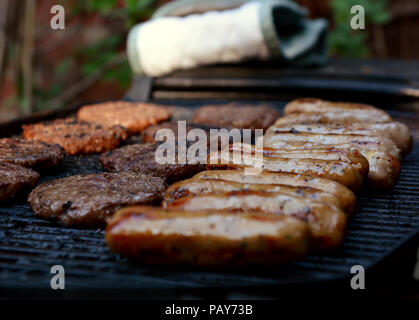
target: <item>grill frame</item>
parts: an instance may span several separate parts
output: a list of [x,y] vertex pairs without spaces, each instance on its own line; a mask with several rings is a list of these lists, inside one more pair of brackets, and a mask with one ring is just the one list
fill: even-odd
[[[155,268],[138,266],[108,251],[103,241],[103,231],[65,228],[55,223],[33,217],[30,209],[22,204],[23,198],[6,208],[0,208],[0,286],[7,296],[42,297],[56,297],[65,296],[87,298],[93,294],[98,297],[176,298],[185,295],[195,294],[218,297],[233,292],[279,296],[278,289],[315,288],[332,287],[345,282],[351,277],[350,266],[356,264],[362,264],[369,274],[377,275],[381,265],[408,247],[416,248],[419,241],[419,183],[409,176],[412,172],[419,181],[419,116],[414,113],[390,110],[390,114],[397,120],[406,121],[413,131],[414,145],[411,154],[402,162],[402,175],[399,183],[388,192],[370,193],[364,197],[365,189],[359,197],[359,209],[349,225],[349,232],[341,249],[335,254],[310,257],[301,261],[277,268],[267,267],[225,272],[206,270],[195,271],[191,270]],[[49,176],[43,176],[41,181],[78,173],[97,172],[98,156],[74,156],[66,158],[65,171]],[[58,294],[50,289],[49,282],[52,276],[49,269],[54,264],[63,264],[66,270],[66,293]],[[79,107],[75,106],[63,112],[49,114],[44,117],[37,117],[36,121],[48,120],[73,114]],[[378,226],[371,223],[371,217],[382,221],[382,233],[372,235],[368,243],[363,243],[370,229]],[[193,109],[204,104],[225,102],[217,100],[181,101],[181,104]],[[15,122],[12,127],[0,126],[0,133],[18,134],[21,122]],[[281,110],[285,103],[271,100],[271,104]],[[162,100],[155,102],[179,105],[179,101]],[[392,237],[396,228],[407,233]],[[368,207],[370,211],[379,210],[380,214],[363,212]],[[379,250],[380,239],[386,244],[382,251]],[[362,247],[364,257],[354,251]],[[373,200],[372,196],[377,196],[379,200]],[[416,200],[409,204],[405,201]],[[334,260],[341,262],[333,265]]]

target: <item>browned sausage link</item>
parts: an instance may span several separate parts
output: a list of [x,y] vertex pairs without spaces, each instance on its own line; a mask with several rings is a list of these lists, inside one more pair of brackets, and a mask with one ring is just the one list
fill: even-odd
[[401,158],[400,150],[393,141],[387,138],[376,136],[370,136],[338,134],[319,134],[300,132],[302,133],[295,133],[265,134],[263,142],[265,146],[273,148],[283,148],[287,149],[295,143],[295,145],[299,145],[304,147],[304,149],[311,147],[324,149],[323,148],[328,147],[343,148],[347,149],[348,146],[353,149],[357,149],[362,153],[363,150],[378,151],[385,152],[400,160]]
[[370,151],[364,151],[363,153],[369,162],[370,168],[368,175],[368,181],[372,186],[383,189],[390,188],[395,185],[400,175],[401,169],[399,160],[388,154],[380,152]]
[[305,199],[278,193],[265,193],[253,191],[240,191],[215,194],[207,194],[182,197],[168,204],[168,207],[188,211],[211,210],[222,210],[243,212],[252,211],[257,211],[281,215],[294,216],[308,223],[311,232],[313,249],[317,251],[332,249],[337,248],[342,242],[347,219],[346,214],[341,210],[335,206],[312,201]]
[[338,112],[348,116],[357,118],[361,121],[370,119],[376,121],[385,121],[392,120],[390,116],[385,112],[370,105],[341,102],[332,102],[319,99],[310,99],[299,99],[292,101],[286,105],[284,111],[285,115],[296,113],[323,113]]
[[[369,164],[367,159],[356,149],[342,149],[329,147],[299,150],[270,148],[271,147],[264,147],[262,151],[264,156],[274,158],[303,159],[330,160],[338,160],[348,162],[354,165],[359,171],[361,175],[367,175],[369,168]],[[229,151],[235,151],[246,150],[244,146],[250,146],[242,143],[236,143],[229,146]],[[252,144],[250,148],[252,155],[256,151],[254,146]]]
[[381,136],[392,140],[401,151],[403,155],[407,155],[411,149],[413,139],[409,128],[405,124],[395,121],[386,121],[388,122],[366,123],[355,123],[343,125],[339,123],[318,124],[314,123],[308,124],[290,124],[284,123],[278,126],[276,125],[272,126],[268,129],[266,134],[269,135],[283,133],[297,133],[304,132],[322,134],[351,134],[373,136]]
[[[184,196],[209,193],[221,193],[237,191],[243,191],[247,190],[252,191],[281,193],[316,202],[331,204],[345,211],[346,209],[337,197],[329,193],[319,190],[313,189],[309,187],[296,187],[278,184],[252,184],[229,181],[221,180],[215,180],[195,179],[190,179],[178,182],[170,186],[166,191],[164,198],[165,206],[174,200]],[[353,214],[354,207],[351,207],[352,210],[345,212],[349,215]]]
[[[357,168],[353,164],[340,160],[328,160],[306,159],[292,159],[276,157],[270,157],[264,156],[262,166],[264,170],[275,172],[284,172],[316,176],[330,179],[343,184],[352,190],[357,191],[360,189],[363,181],[363,176]],[[252,165],[241,159],[235,159],[232,152],[220,152],[218,155],[218,162],[213,153],[209,155],[209,160],[207,164],[207,169],[217,169],[221,168],[236,169],[251,167]]]
[[279,126],[285,125],[302,124],[320,124],[337,123],[341,125],[349,125],[355,123],[374,123],[382,121],[392,121],[385,116],[384,119],[378,118],[373,118],[368,115],[362,114],[358,114],[355,112],[347,113],[349,112],[333,112],[331,111],[326,113],[293,113],[280,118],[276,121],[274,125]]
[[289,173],[280,173],[265,171],[263,171],[256,175],[251,175],[245,174],[244,170],[223,170],[221,171],[215,170],[204,171],[194,176],[193,179],[206,180],[220,180],[238,182],[248,184],[276,184],[293,186],[298,187],[309,187],[316,190],[321,190],[331,194],[339,199],[343,207],[345,212],[354,212],[356,207],[356,198],[353,192],[343,185],[330,179]]
[[399,161],[400,155],[399,150],[393,142],[383,137],[374,137],[354,135],[327,135],[304,133],[296,134],[286,133],[264,137],[264,144],[270,147],[300,150],[309,148],[314,149],[316,148],[333,147],[337,149],[356,149],[369,161],[369,167],[368,180],[372,185],[384,188],[390,187],[396,183],[400,173],[400,165]]
[[214,211],[202,212],[185,212],[152,207],[128,207],[117,212],[106,228],[106,241],[111,250],[144,263],[170,265],[189,265],[209,267],[225,267],[249,264],[258,264],[281,263],[300,258],[307,253],[309,242],[309,232],[307,224],[295,218],[291,217],[257,213],[246,213],[240,214]]

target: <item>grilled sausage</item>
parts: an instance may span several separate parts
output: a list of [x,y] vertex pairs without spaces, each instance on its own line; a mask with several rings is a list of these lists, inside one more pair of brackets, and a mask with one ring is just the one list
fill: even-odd
[[249,212],[262,212],[282,215],[293,216],[307,222],[310,229],[313,250],[320,251],[337,248],[342,242],[347,220],[346,214],[341,210],[335,206],[280,193],[266,193],[254,191],[241,191],[233,192],[188,196],[177,199],[166,205],[169,208],[187,211],[198,211],[203,210]]
[[271,133],[264,136],[264,144],[269,147],[278,148],[295,149],[299,150],[330,147],[345,149],[356,149],[369,161],[369,166],[368,181],[374,186],[382,188],[387,188],[393,186],[396,182],[400,174],[400,151],[392,141],[386,138],[376,136],[346,135],[321,134],[303,133],[296,134],[290,133],[278,134],[274,135]]
[[286,105],[284,111],[285,115],[296,113],[314,113],[327,114],[331,112],[337,112],[342,114],[340,115],[353,119],[357,119],[359,120],[354,122],[361,122],[365,121],[370,122],[372,119],[374,122],[381,121],[389,121],[393,119],[384,111],[369,105],[343,102],[332,102],[319,99],[305,98],[307,99],[299,99],[292,101]]
[[[221,193],[239,191],[247,191],[245,190],[272,193],[281,193],[322,203],[331,204],[345,211],[344,207],[340,200],[335,196],[329,193],[308,187],[299,187],[277,184],[270,184],[244,183],[221,180],[215,180],[195,179],[190,179],[178,182],[170,186],[166,191],[164,198],[164,202],[166,206],[171,202],[183,196],[210,193]],[[351,206],[346,213],[351,216],[354,212],[355,206]]]
[[[264,170],[276,172],[284,172],[317,176],[334,180],[346,186],[355,191],[359,190],[363,182],[363,174],[353,163],[342,160],[332,160],[300,158],[288,158],[276,156],[274,157],[264,155],[262,167]],[[246,161],[246,157],[250,158],[250,154],[246,154],[238,159],[234,158],[234,150],[229,152],[211,153],[207,165],[207,169],[239,169],[249,167],[253,165],[250,161]]]
[[[337,149],[328,147],[324,148],[319,148],[299,150],[277,149],[276,148],[264,147],[262,151],[264,156],[273,158],[302,159],[332,160],[341,160],[353,164],[359,171],[363,175],[367,174],[369,169],[369,164],[367,159],[356,149]],[[238,143],[229,145],[229,151],[238,151],[245,150],[246,152],[255,153],[255,146],[241,143]]]
[[106,231],[106,241],[111,250],[144,263],[171,265],[188,265],[210,267],[225,267],[249,264],[271,264],[281,263],[303,257],[307,252],[309,241],[309,231],[305,223],[293,217],[247,213],[240,214],[225,212],[185,212],[152,207],[129,207],[118,211],[108,224]]
[[247,175],[244,170],[212,170],[199,173],[193,177],[193,179],[206,180],[220,180],[236,182],[247,184],[274,184],[287,185],[297,187],[309,187],[313,189],[320,190],[329,193],[338,198],[340,202],[341,202],[345,212],[354,212],[356,205],[356,198],[352,191],[343,185],[332,180],[323,178],[289,173],[280,173],[265,171],[260,172],[258,175]]
[[306,132],[320,134],[351,134],[371,136],[381,136],[392,140],[401,151],[403,155],[407,155],[411,149],[412,145],[412,136],[409,128],[405,124],[395,121],[386,121],[388,122],[368,123],[356,123],[344,125],[338,123],[318,124],[314,123],[310,124],[287,124],[285,123],[280,126],[271,126],[267,131],[267,135],[283,133],[295,133]]
[[401,155],[400,150],[393,141],[387,138],[378,136],[367,136],[351,134],[319,134],[303,132],[299,133],[284,133],[276,134],[270,133],[264,135],[264,146],[280,149],[285,147],[288,148],[290,142],[303,145],[305,150],[307,147],[318,148],[324,148],[331,147],[349,149],[358,149],[361,153],[364,150],[384,152],[389,154],[398,159],[401,159]]
[[349,112],[339,112],[335,112],[319,113],[293,113],[281,118],[277,119],[274,125],[277,126],[299,124],[323,124],[336,123],[340,125],[350,125],[356,123],[375,123],[379,122],[392,121],[386,117],[380,117],[377,119],[361,113],[358,116],[357,112],[347,113]]

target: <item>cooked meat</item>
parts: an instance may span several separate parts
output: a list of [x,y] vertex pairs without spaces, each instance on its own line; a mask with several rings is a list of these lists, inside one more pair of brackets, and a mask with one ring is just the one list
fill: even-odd
[[243,265],[281,263],[303,257],[307,251],[309,242],[309,232],[306,224],[293,217],[247,213],[238,214],[226,212],[186,212],[148,207],[133,207],[120,210],[110,221],[106,229],[106,241],[111,250],[141,262],[151,264],[174,265],[184,265],[208,267],[229,267]]
[[37,169],[49,168],[57,166],[61,164],[65,157],[65,150],[58,145],[54,144],[49,144],[39,141],[29,141],[18,138],[2,138],[0,141],[0,162],[5,162],[17,164],[26,167]]
[[320,190],[329,193],[339,199],[345,212],[354,212],[356,205],[356,198],[352,191],[341,184],[332,180],[323,178],[289,173],[282,173],[263,171],[256,175],[251,175],[245,174],[244,170],[213,170],[199,173],[193,177],[193,179],[208,180],[220,180],[236,182],[247,184],[272,184],[287,185],[297,187],[308,187],[316,190]]
[[264,145],[270,147],[276,148],[297,149],[312,149],[317,148],[332,147],[336,149],[356,149],[369,161],[369,168],[368,179],[369,183],[376,187],[385,188],[393,186],[396,182],[400,174],[400,151],[392,140],[383,137],[375,136],[347,135],[329,134],[295,133],[283,133],[274,135],[268,134],[264,136]]
[[100,160],[103,166],[107,171],[111,172],[134,171],[163,178],[166,182],[170,183],[190,177],[199,172],[205,170],[205,164],[188,164],[190,163],[183,164],[173,163],[161,164],[157,162],[155,153],[161,143],[157,143],[138,144],[130,145],[119,148],[101,155]]
[[234,103],[231,103],[226,105],[210,105],[199,108],[196,112],[194,118],[194,122],[205,124],[211,126],[228,127],[252,129],[266,129],[275,122],[280,115],[278,111],[266,105],[242,105]]
[[[362,185],[365,173],[365,170],[361,169],[358,162],[355,164],[352,162],[339,159],[316,159],[303,157],[299,158],[289,158],[275,155],[275,157],[264,153],[262,166],[263,170],[275,172],[284,172],[308,175],[321,177],[331,179],[343,184],[353,190],[358,191]],[[251,153],[243,153],[242,157],[235,158],[233,155],[235,151],[231,150],[228,152],[213,153],[209,155],[209,160],[207,164],[207,169],[236,169],[249,168],[253,166],[251,162],[246,160],[251,160]]]
[[186,121],[192,121],[193,119],[195,109],[189,107],[185,107],[169,105],[165,105],[164,107],[170,114],[170,120],[173,121],[185,120]]
[[162,121],[167,120],[170,116],[170,112],[162,106],[143,102],[134,102],[116,101],[90,105],[86,105],[79,109],[77,116],[79,120],[99,123],[107,127],[115,125],[123,126],[133,133],[138,133],[148,126],[156,124]]
[[268,130],[266,134],[295,133],[306,132],[320,134],[351,134],[371,136],[381,136],[392,140],[402,152],[404,156],[409,153],[412,145],[412,136],[410,130],[406,125],[396,121],[386,121],[388,122],[368,123],[357,123],[342,125],[338,123],[318,124],[315,123],[311,124],[283,124],[280,126],[271,126]]
[[323,124],[336,123],[340,125],[350,125],[356,123],[374,123],[382,121],[392,121],[384,117],[386,119],[377,119],[361,114],[358,115],[356,112],[349,113],[345,112],[329,112],[325,113],[294,113],[278,119],[277,120],[274,125],[277,126],[287,126],[297,124]]
[[[337,149],[329,147],[324,148],[304,149],[300,150],[290,149],[279,149],[267,147],[264,147],[262,151],[264,156],[271,158],[279,157],[277,158],[298,159],[305,159],[328,160],[341,160],[350,163],[356,167],[362,175],[367,175],[369,168],[369,164],[367,159],[356,149]],[[239,143],[229,145],[229,151],[237,151],[246,150],[246,145],[251,154],[255,154],[255,146],[241,143]]]
[[[176,139],[178,138],[178,121],[171,121],[169,122],[165,122],[155,125],[150,126],[145,129],[143,133],[143,138],[145,142],[156,142],[155,137],[157,132],[161,129],[168,129],[172,130],[175,135]],[[186,130],[185,134],[187,135],[190,130],[195,129],[202,129],[206,133],[208,138],[209,137],[210,135],[210,130],[211,128],[215,129],[219,129],[217,128],[210,127],[206,125],[187,122],[186,125]],[[209,143],[209,139],[208,139],[208,143]]]
[[0,162],[0,201],[2,202],[8,200],[12,198],[18,193],[24,190],[30,189],[36,185],[40,177],[38,173],[28,168],[18,165],[4,162]]
[[[305,98],[307,99],[299,99],[292,101],[286,105],[284,111],[286,116],[295,113],[311,113],[327,115],[332,112],[340,113],[342,117],[346,117],[350,119],[354,122],[361,122],[365,121],[369,122],[386,121],[392,121],[391,117],[384,111],[369,105],[341,102],[332,102],[319,99]],[[358,119],[358,121],[354,121],[352,120]]]
[[71,119],[60,119],[49,123],[41,123],[23,126],[23,135],[25,139],[43,141],[49,143],[55,143],[60,145],[65,149],[67,153],[72,155],[79,154],[99,153],[105,151],[113,149],[119,145],[122,140],[127,138],[127,130],[120,126],[105,127],[100,124],[96,124],[87,122],[81,122]]
[[[209,126],[202,124],[187,122],[186,127],[185,137],[187,146],[193,145],[198,139],[202,139],[202,136],[197,137],[195,134],[201,134],[198,132],[191,132],[192,129],[197,129],[202,130],[201,133],[205,135],[207,143],[208,150],[211,150],[208,148],[215,148],[220,150],[224,143],[233,143],[234,141],[234,137],[228,134],[232,128],[224,128],[213,126]],[[143,133],[143,138],[145,142],[155,142],[156,132],[161,129],[170,129],[174,134],[175,140],[178,141],[178,131],[179,129],[177,121],[173,121],[169,122],[163,122],[163,123],[147,127]],[[215,129],[220,131],[217,132],[223,132],[220,130],[227,130],[228,140],[227,142],[224,142],[220,135],[216,133],[212,133],[210,132]],[[254,141],[255,137],[255,133],[251,133],[251,141]],[[241,129],[240,130],[240,140],[244,135]],[[186,136],[189,134],[191,136]]]
[[[317,189],[313,189],[309,187],[299,187],[277,184],[263,184],[251,183],[253,184],[221,180],[210,180],[195,178],[191,178],[191,179],[180,181],[170,186],[166,191],[164,198],[164,202],[166,205],[179,198],[184,196],[209,193],[219,193],[245,191],[254,191],[270,193],[280,193],[302,198],[316,202],[331,204],[343,210],[346,209],[341,202],[339,198],[329,193]],[[349,215],[353,215],[355,207],[353,206],[346,212]]]
[[274,133],[265,134],[263,142],[265,146],[273,148],[281,149],[285,147],[288,148],[289,143],[295,143],[296,146],[300,144],[304,146],[304,150],[308,147],[317,148],[331,148],[333,147],[339,149],[346,148],[358,149],[362,154],[362,150],[377,151],[387,153],[398,159],[401,159],[401,155],[400,150],[393,141],[387,138],[378,136],[367,136],[351,134],[319,134],[303,132],[298,133],[288,133],[272,134]]
[[342,242],[346,225],[347,217],[343,211],[331,204],[327,204],[302,198],[280,193],[266,193],[254,191],[240,191],[233,192],[187,196],[177,199],[167,204],[168,208],[188,211],[211,210],[221,210],[243,212],[262,212],[283,215],[293,216],[307,223],[310,229],[312,240],[312,247],[316,250],[325,250],[337,248]]
[[160,178],[144,175],[140,173],[128,172],[124,173],[105,173],[85,175],[77,175],[47,182],[40,185],[33,190],[28,197],[28,201],[36,216],[51,219],[55,219],[67,226],[75,226],[96,227],[104,225],[107,218],[111,216],[119,209],[125,206],[159,203],[161,199],[166,186]]

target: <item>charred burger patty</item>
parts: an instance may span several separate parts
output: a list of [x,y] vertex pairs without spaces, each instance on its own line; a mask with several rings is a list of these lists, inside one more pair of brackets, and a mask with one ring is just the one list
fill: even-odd
[[151,204],[159,203],[165,190],[166,186],[162,179],[133,172],[123,172],[119,173],[104,173],[85,175],[77,175],[47,182],[40,185],[31,192],[28,198],[28,202],[36,215],[44,218],[55,219],[68,226],[84,226],[93,227],[103,225],[108,217],[112,216],[116,210],[128,205]]

